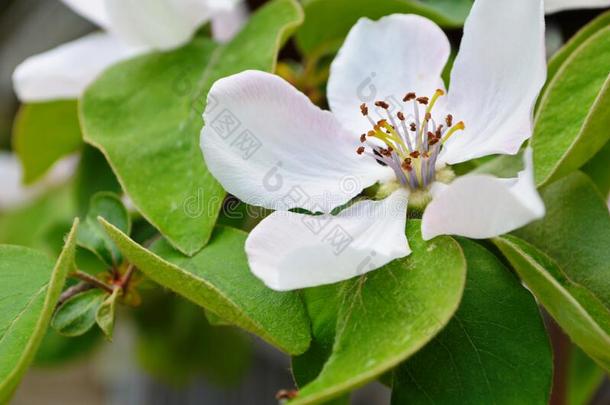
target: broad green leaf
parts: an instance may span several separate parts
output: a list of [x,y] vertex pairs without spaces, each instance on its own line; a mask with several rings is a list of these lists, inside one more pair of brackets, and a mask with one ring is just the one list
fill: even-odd
[[[606,370],[610,371],[610,311],[589,291],[569,278],[565,271],[551,259],[531,245],[513,236],[507,236],[494,239],[496,245],[510,262],[521,278],[543,306],[575,343],[603,366]],[[577,247],[573,245],[572,252],[576,251]]]
[[467,279],[463,298],[457,312],[442,332],[420,351],[395,370],[393,381],[392,404],[421,403],[456,404],[548,404],[553,373],[552,353],[538,306],[529,292],[522,287],[518,279],[489,251],[472,241],[461,239],[460,243],[465,253],[467,264]]
[[342,283],[340,305],[338,309],[335,341],[330,356],[317,377],[301,389],[296,399],[290,404],[310,404],[326,401],[356,388],[386,372],[419,350],[443,328],[457,309],[464,287],[466,263],[459,244],[449,237],[440,237],[428,242],[422,241],[420,233],[420,221],[411,220],[406,228],[413,254],[404,259],[396,260],[387,265],[364,276]]
[[95,325],[97,312],[108,295],[108,293],[98,289],[92,289],[73,296],[61,305],[57,310],[52,320],[51,325],[56,331],[65,336],[80,336],[87,332]]
[[547,82],[551,81],[566,61],[583,43],[594,35],[599,31],[609,26],[610,26],[610,12],[607,12],[600,15],[584,27],[565,44],[551,59],[548,64]]
[[602,196],[610,196],[610,172],[609,168],[610,164],[610,141],[582,168],[583,172],[587,174],[596,185]]
[[591,404],[594,397],[604,380],[605,375],[604,371],[597,366],[587,355],[575,346],[571,346],[568,359],[568,372],[566,385],[567,395],[567,405],[587,405]]
[[79,215],[86,215],[89,209],[89,203],[94,194],[104,191],[119,194],[121,193],[121,188],[114,174],[108,164],[103,154],[96,149],[88,145],[84,145],[75,179],[75,196]]
[[74,267],[75,237],[77,220],[74,225],[66,240],[65,247],[55,264],[45,255],[28,248],[4,245],[0,247],[0,403],[5,403],[9,400],[26,370],[33,359],[47,328],[57,301],[60,295],[68,272]]
[[610,121],[610,26],[598,31],[582,42],[579,47],[569,55],[549,84],[541,100],[536,119],[534,133],[531,144],[534,150],[534,157],[536,180],[539,185],[544,185],[565,175],[579,168],[601,149],[610,138],[608,128]]
[[111,340],[113,335],[115,320],[115,312],[116,302],[121,292],[121,289],[115,288],[112,293],[105,299],[97,311],[95,315],[95,320],[99,327],[103,331],[107,338]]
[[189,383],[196,377],[205,376],[206,380],[222,387],[227,387],[238,383],[249,369],[252,353],[252,345],[248,336],[234,327],[213,327],[207,322],[202,309],[179,296],[162,292],[157,287],[144,297],[142,305],[133,311],[137,333],[136,338],[136,352],[139,363],[148,373],[170,384],[179,386]]
[[300,354],[307,349],[310,339],[309,323],[301,300],[295,292],[276,292],[267,287],[251,273],[248,267],[244,247],[247,234],[241,231],[225,227],[218,227],[208,245],[193,257],[187,257],[172,248],[166,241],[162,240],[154,244],[149,251],[137,244],[115,227],[101,219],[103,225],[125,257],[148,277],[159,284],[172,290],[217,315],[228,322],[258,335],[270,343],[291,354]]
[[101,192],[94,195],[91,200],[89,207],[89,211],[83,221],[79,229],[77,237],[77,244],[93,253],[108,266],[115,267],[121,263],[122,258],[120,252],[106,233],[101,225],[98,221],[98,217],[102,217],[126,234],[130,234],[131,224],[129,215],[127,211],[119,197],[112,193],[105,192]]
[[13,138],[14,148],[22,163],[24,170],[24,183],[30,184],[42,177],[53,164],[61,158],[78,150],[82,144],[82,137],[78,117],[76,100],[47,102],[22,105],[17,115],[14,128]]
[[341,44],[351,28],[360,18],[365,17],[376,20],[384,16],[396,13],[409,14],[419,14],[432,20],[444,27],[456,28],[462,25],[468,12],[471,1],[467,0],[427,0],[422,2],[405,0],[310,0],[304,3],[305,21],[296,34],[297,45],[302,52],[306,54],[318,53],[323,50],[334,48]]
[[547,210],[545,218],[531,224],[514,233],[519,237],[532,244],[555,261],[569,279],[587,289],[610,310],[610,224],[610,215],[605,201],[600,195],[591,181],[579,171],[540,190]]
[[179,250],[188,255],[193,255],[206,244],[213,230],[225,193],[206,168],[199,146],[200,131],[203,125],[202,116],[208,91],[216,80],[248,69],[270,71],[274,69],[279,48],[288,35],[302,21],[302,11],[296,0],[273,0],[254,14],[241,32],[228,44],[220,45],[208,38],[198,37],[189,44],[172,52],[149,54],[120,64],[108,70],[85,92],[80,107],[85,140],[102,151],[126,192],[143,216],[152,224]]

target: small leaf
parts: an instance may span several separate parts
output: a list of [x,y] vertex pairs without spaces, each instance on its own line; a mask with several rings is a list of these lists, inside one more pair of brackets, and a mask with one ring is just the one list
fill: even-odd
[[610,121],[610,25],[583,41],[578,48],[571,53],[551,81],[542,97],[536,119],[532,142],[537,184],[542,185],[547,184],[578,169],[597,153],[610,138],[608,128]]
[[100,328],[104,333],[109,340],[111,340],[113,335],[115,319],[115,307],[116,301],[120,295],[121,289],[116,287],[111,294],[107,296],[101,305],[98,309],[95,316],[95,320]]
[[564,270],[548,257],[531,245],[513,236],[507,236],[494,239],[496,245],[510,262],[521,278],[543,306],[575,343],[596,360],[610,372],[610,311],[589,291],[569,278]]
[[105,299],[109,294],[98,289],[92,289],[73,296],[61,305],[57,310],[52,320],[51,325],[61,335],[70,337],[82,335],[90,330],[94,325],[96,321],[96,313],[101,306]]
[[225,227],[218,227],[208,245],[194,256],[190,258],[173,249],[166,241],[162,240],[154,244],[149,251],[137,244],[115,227],[101,219],[101,223],[126,258],[148,277],[159,284],[172,290],[204,308],[230,323],[258,335],[277,347],[291,354],[299,354],[307,349],[310,339],[309,323],[301,300],[295,292],[276,292],[267,287],[251,273],[248,267],[244,246],[247,234],[241,231]]
[[55,265],[45,255],[27,248],[6,245],[0,246],[0,403],[7,403],[34,357],[37,350],[44,336],[67,275],[74,265],[75,241],[77,222],[76,220],[66,240],[65,246]]
[[575,346],[572,345],[568,354],[568,372],[566,385],[567,395],[566,405],[585,405],[592,404],[594,399],[595,395],[604,381],[605,377],[604,371],[597,366],[587,355]]
[[453,319],[439,335],[419,352],[395,370],[393,381],[392,404],[414,403],[465,404],[548,404],[553,372],[552,352],[537,304],[531,295],[496,257],[483,247],[463,238],[460,243],[464,251],[468,265],[466,286],[461,304]]
[[610,251],[610,215],[606,202],[600,195],[591,181],[583,173],[577,172],[540,190],[547,210],[546,217],[515,232],[516,236],[530,243],[555,261],[569,279],[587,289],[610,311],[610,279],[609,275]]
[[200,132],[203,125],[202,115],[209,89],[216,80],[249,69],[273,71],[279,48],[288,35],[302,20],[302,11],[296,0],[273,0],[254,13],[243,30],[228,44],[220,45],[208,38],[198,37],[186,46],[170,52],[145,55],[110,68],[86,91],[80,106],[85,140],[103,152],[125,190],[141,214],[153,225],[179,250],[188,255],[193,255],[206,244],[213,230],[225,193],[206,167],[199,145]]
[[311,404],[326,401],[356,388],[386,372],[416,352],[434,337],[446,324],[457,309],[464,287],[466,264],[463,254],[457,242],[448,237],[440,237],[428,242],[422,241],[420,233],[420,221],[411,220],[406,228],[413,254],[404,259],[396,260],[385,266],[366,275],[341,284],[341,298],[337,316],[336,335],[331,354],[317,377],[301,389],[292,404]]
[[64,100],[22,105],[16,117],[13,136],[14,142],[14,148],[22,163],[24,170],[24,183],[30,184],[41,178],[53,164],[63,157],[78,150],[82,144],[82,137],[78,117],[76,100]]
[[91,199],[96,193],[104,191],[119,194],[121,193],[121,188],[116,178],[108,164],[103,154],[96,149],[88,145],[85,145],[81,155],[75,178],[75,191],[79,215],[84,215],[88,212]]
[[77,244],[93,253],[108,266],[115,267],[119,265],[122,259],[119,251],[105,232],[103,228],[98,221],[98,217],[102,217],[125,233],[129,234],[131,227],[131,223],[129,215],[127,211],[119,197],[112,193],[105,192],[101,192],[94,195],[91,200],[88,213],[79,230],[77,237]]
[[378,19],[386,15],[397,13],[408,14],[419,14],[432,20],[444,27],[454,28],[462,26],[472,4],[472,0],[426,0],[425,2],[401,0],[310,0],[304,3],[305,21],[301,28],[297,31],[296,42],[302,52],[308,54],[319,52],[323,49],[335,47],[342,43],[349,31],[359,18],[366,17],[373,19]]
[[582,168],[582,171],[588,175],[595,184],[602,196],[610,196],[610,170],[608,170],[610,159],[610,141]]

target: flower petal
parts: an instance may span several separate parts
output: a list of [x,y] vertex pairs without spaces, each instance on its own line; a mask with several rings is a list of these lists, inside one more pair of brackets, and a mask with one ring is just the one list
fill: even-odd
[[531,149],[527,149],[525,153],[525,169],[519,173],[518,178],[508,179],[503,179],[485,175],[468,175],[459,178],[449,185],[436,184],[432,191],[433,199],[424,212],[422,224],[422,235],[426,241],[438,235],[459,235],[467,237],[481,239],[494,237],[514,230],[544,216],[545,212],[545,207],[536,189],[533,172],[532,155]]
[[476,0],[465,25],[462,44],[453,68],[447,108],[457,119],[465,122],[466,130],[453,136],[447,143],[443,155],[443,160],[452,164],[491,154],[516,154],[525,140],[531,136],[533,107],[546,78],[546,70],[544,34],[544,16],[542,0],[512,0],[508,1],[486,0]]
[[201,136],[201,148],[208,168],[225,189],[247,203],[273,209],[285,210],[298,207],[314,212],[328,212],[334,208],[347,202],[360,193],[362,189],[392,175],[391,170],[376,163],[373,159],[355,154],[360,140],[344,130],[331,113],[319,109],[304,95],[278,76],[258,71],[246,71],[217,81],[210,91],[204,117],[205,124]]
[[62,2],[69,6],[73,11],[91,21],[104,28],[108,28],[109,24],[109,19],[106,7],[105,0],[62,0]]
[[584,9],[595,8],[610,7],[610,0],[545,0],[545,12],[549,14],[564,10],[573,9]]
[[271,288],[277,290],[290,290],[334,283],[377,269],[395,259],[407,256],[411,252],[405,235],[406,209],[408,194],[405,189],[400,189],[382,201],[365,201],[357,203],[346,209],[336,216],[328,215],[314,216],[289,212],[275,212],[261,222],[251,233],[246,242],[246,251],[252,272]]
[[87,86],[106,68],[115,63],[141,53],[142,49],[127,47],[113,36],[105,33],[94,33],[40,54],[28,58],[18,66],[13,74],[13,82],[16,93],[21,101],[26,102],[46,101],[57,99],[73,99],[78,98]]
[[248,10],[247,5],[243,3],[240,3],[230,10],[217,12],[212,18],[211,25],[213,38],[222,43],[230,41],[242,28],[245,24],[248,18]]
[[[450,45],[446,36],[438,26],[428,19],[415,15],[397,15],[386,16],[375,22],[365,18],[360,19],[351,30],[332,65],[328,86],[328,100],[332,111],[345,126],[356,133],[362,133],[370,129],[368,122],[360,113],[359,104],[384,100],[397,112],[402,106],[402,99],[407,92],[413,91],[422,96],[432,96],[435,90],[444,86],[440,76],[450,53]],[[381,119],[373,116],[376,120]]]
[[106,0],[107,9],[111,26],[110,30],[125,41],[135,46],[144,46],[162,50],[172,49],[188,42],[199,27],[217,13],[229,11],[236,6],[239,0],[148,0],[144,2],[140,0]]

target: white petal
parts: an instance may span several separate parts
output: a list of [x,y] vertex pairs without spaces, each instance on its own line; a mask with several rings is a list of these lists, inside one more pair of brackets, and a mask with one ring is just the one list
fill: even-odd
[[525,140],[531,136],[533,107],[546,78],[546,69],[544,31],[544,17],[542,0],[512,0],[508,1],[486,0],[476,0],[465,25],[462,44],[452,72],[447,110],[457,119],[465,122],[466,130],[453,136],[446,145],[443,160],[452,164],[491,154],[516,154]]
[[210,91],[204,117],[205,124],[201,136],[201,146],[207,167],[225,189],[247,203],[273,209],[285,210],[296,207],[303,208],[315,212],[327,212],[357,196],[362,189],[392,175],[390,168],[379,166],[372,158],[357,155],[356,150],[359,144],[358,136],[345,131],[330,112],[319,109],[304,95],[278,76],[258,71],[246,71],[217,81]]
[[199,27],[217,13],[232,10],[239,0],[145,0],[106,0],[106,3],[111,25],[111,31],[125,41],[135,46],[145,46],[161,50],[171,49],[187,43]]
[[109,19],[106,7],[105,0],[62,0],[62,2],[69,6],[74,11],[82,16],[104,28],[109,27]]
[[447,38],[441,29],[428,19],[415,15],[390,15],[375,22],[365,18],[360,19],[347,36],[344,44],[332,65],[328,86],[328,99],[331,109],[346,127],[357,133],[362,133],[370,129],[368,122],[360,113],[359,105],[363,103],[372,103],[377,100],[386,100],[396,112],[403,106],[402,99],[406,93],[413,91],[422,96],[432,96],[435,90],[444,86],[440,77],[450,52],[450,45]]
[[268,286],[276,290],[291,290],[338,282],[376,269],[395,259],[404,257],[411,253],[405,234],[407,190],[401,189],[382,201],[366,201],[357,203],[335,216],[328,215],[314,216],[289,212],[275,212],[261,222],[251,233],[246,242],[246,251],[252,272]]
[[433,199],[424,212],[422,224],[422,232],[424,239],[428,240],[439,235],[458,235],[477,239],[490,238],[512,231],[544,216],[545,212],[545,207],[536,189],[533,172],[532,155],[531,148],[525,151],[525,170],[519,173],[518,178],[508,179],[501,179],[486,175],[468,175],[459,178],[449,185],[437,185],[432,189]]
[[229,41],[240,31],[247,21],[248,15],[248,9],[245,3],[239,3],[238,5],[229,10],[217,12],[212,19],[212,23],[211,25],[213,38],[220,42],[224,43]]
[[26,186],[22,184],[22,167],[16,155],[5,152],[0,152],[0,211],[15,208],[30,201],[51,188],[65,181],[74,174],[79,159],[71,156],[58,161],[44,177],[34,185],[30,186]]
[[15,90],[20,100],[24,102],[46,101],[56,99],[71,99],[78,98],[84,90],[104,69],[113,64],[142,52],[142,50],[126,46],[111,35],[104,33],[94,33],[40,54],[28,58],[18,66],[13,74],[13,82]]
[[564,10],[573,9],[582,9],[595,8],[610,7],[610,0],[545,0],[545,12],[548,14]]

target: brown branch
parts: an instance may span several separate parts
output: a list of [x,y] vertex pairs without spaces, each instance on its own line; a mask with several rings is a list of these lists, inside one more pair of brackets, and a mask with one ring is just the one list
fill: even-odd
[[79,279],[85,282],[103,290],[109,293],[112,293],[114,289],[113,287],[94,277],[86,273],[79,270],[74,271],[76,272],[71,273],[71,276]]
[[60,296],[57,303],[57,307],[61,306],[65,302],[74,296],[78,294],[89,290],[95,288],[92,284],[87,283],[81,282],[65,290]]

